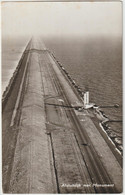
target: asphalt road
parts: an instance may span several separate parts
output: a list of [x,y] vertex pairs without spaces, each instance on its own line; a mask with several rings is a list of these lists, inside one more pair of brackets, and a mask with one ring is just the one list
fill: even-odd
[[18,74],[6,100],[3,107],[2,130],[3,131],[2,138],[3,147],[2,151],[3,169],[3,189],[4,193],[88,193],[113,193],[122,192],[122,169],[120,165],[96,127],[93,123],[87,111],[80,112],[71,107],[65,107],[65,105],[71,106],[80,106],[84,104],[72,87],[64,73],[50,53],[40,41],[40,39],[32,39],[32,40],[27,47]]

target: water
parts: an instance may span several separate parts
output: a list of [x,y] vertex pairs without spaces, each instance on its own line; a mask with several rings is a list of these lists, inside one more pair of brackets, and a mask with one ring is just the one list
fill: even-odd
[[19,38],[15,37],[13,38],[3,37],[2,42],[2,92],[4,92],[13,73],[16,67],[17,66],[23,52],[25,48],[28,41],[28,38],[26,37]]
[[[83,90],[88,89],[90,93],[90,102],[94,103],[101,106],[105,106],[116,104],[116,103],[121,106],[118,108],[103,108],[103,110],[108,117],[113,120],[122,120],[122,47],[121,40],[117,38],[84,38],[79,37],[71,38],[61,38],[53,37],[44,39],[45,44],[47,48],[51,50],[58,60],[62,63],[65,68],[76,82]],[[7,39],[3,39],[2,58],[2,82],[3,92],[7,85],[10,78],[17,65],[21,55],[29,39],[26,37],[21,38],[14,38],[9,41]],[[116,133],[117,137],[122,141],[122,122],[115,122],[110,124],[111,130]]]
[[[53,37],[52,39],[46,39],[45,42],[47,47],[51,50],[58,60],[62,63],[65,68],[70,74],[73,79],[75,79],[76,83],[84,90],[88,89],[90,93],[90,102],[94,103],[100,106],[105,106],[117,104],[121,106],[118,108],[102,108],[105,114],[112,120],[117,120],[122,121],[122,43],[120,38],[101,38],[103,37],[95,38],[77,38],[79,37],[73,38],[57,38],[59,39]],[[111,131],[115,132],[120,141],[122,142],[122,122],[111,122],[109,123]]]

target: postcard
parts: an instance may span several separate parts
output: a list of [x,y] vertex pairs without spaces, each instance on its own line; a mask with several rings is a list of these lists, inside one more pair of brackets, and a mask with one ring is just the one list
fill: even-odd
[[122,31],[122,11],[123,3],[120,1],[14,1],[4,1],[1,3],[2,17],[2,106],[2,183],[1,185],[2,193],[17,194],[71,194],[122,193],[123,189],[123,140],[122,113],[122,43],[123,36]]

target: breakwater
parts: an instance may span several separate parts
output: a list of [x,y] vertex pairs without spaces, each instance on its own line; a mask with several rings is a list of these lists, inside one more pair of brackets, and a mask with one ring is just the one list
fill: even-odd
[[[100,107],[100,106],[95,105],[92,109],[94,109],[94,113],[98,119],[98,123],[100,126],[101,127],[103,136],[105,137],[107,142],[110,144],[112,149],[113,147],[113,151],[116,151],[116,156],[118,152],[121,156],[123,152],[123,148],[121,143],[118,139],[115,133],[113,133],[110,129],[110,124],[109,126],[110,119],[108,118]],[[20,60],[19,61],[18,65],[15,70],[10,80],[8,85],[3,93],[2,98],[2,105],[3,109],[5,104],[6,104],[7,99],[8,99],[11,92],[12,88],[14,85],[15,81],[18,76],[18,75],[24,55],[30,52],[31,53],[37,50],[35,49],[28,50],[26,46],[26,48],[22,55]],[[56,58],[52,52],[48,50],[43,50],[43,52],[45,52],[47,51],[53,58],[58,65],[60,69],[64,74],[65,76],[68,80],[72,86],[74,91],[78,94],[83,102],[84,102],[84,95],[85,91],[83,91],[80,87],[67,71],[61,63]],[[79,110],[83,110],[79,107],[78,108]],[[39,49],[37,52],[41,52]],[[118,157],[119,159],[119,154]]]
[[37,39],[32,39],[28,46],[28,50],[25,54],[13,87],[9,96],[3,109],[2,121],[3,123],[2,130],[3,144],[2,169],[3,189],[4,193],[60,193],[64,194],[71,193],[107,193],[122,192],[122,168],[116,157],[111,150],[104,138],[99,132],[98,126],[94,125],[94,114],[90,113],[89,110],[83,109],[84,105],[83,98],[78,93],[77,88],[72,84],[76,81],[69,80],[64,71],[63,67],[58,66],[58,62],[54,59],[49,51],[42,47],[41,41]]

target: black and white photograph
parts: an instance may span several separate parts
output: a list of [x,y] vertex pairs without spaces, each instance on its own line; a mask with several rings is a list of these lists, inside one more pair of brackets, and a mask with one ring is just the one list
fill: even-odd
[[1,57],[2,93],[1,91],[2,117],[1,144],[2,152],[1,156],[2,166],[2,177],[1,188],[3,194],[97,194],[123,193],[123,188],[123,104],[122,100],[123,90],[122,82],[123,68],[123,2],[119,0],[115,1],[69,1],[65,0],[59,1],[53,1],[1,1]]

